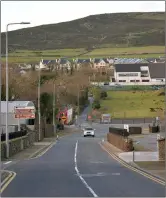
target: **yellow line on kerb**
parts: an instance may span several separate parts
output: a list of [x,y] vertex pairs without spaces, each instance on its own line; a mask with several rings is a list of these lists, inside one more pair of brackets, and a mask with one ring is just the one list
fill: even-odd
[[9,172],[9,176],[1,183],[1,188],[0,192],[2,193],[7,187],[15,177],[16,175],[16,173],[11,171],[6,171],[6,170],[4,171]]
[[165,186],[165,182],[161,180],[154,177],[147,173],[144,173],[144,172],[133,167],[124,162],[113,154],[108,151],[100,142],[99,144],[103,150],[104,150],[113,158],[119,162],[124,166],[135,172],[136,172],[154,181],[160,184]]

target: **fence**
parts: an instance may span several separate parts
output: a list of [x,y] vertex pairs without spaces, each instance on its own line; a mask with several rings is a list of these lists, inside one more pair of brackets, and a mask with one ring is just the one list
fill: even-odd
[[[110,124],[147,124],[145,123],[149,124],[152,123],[154,119],[152,118],[132,118],[134,119],[130,118],[132,119],[128,118],[130,119],[117,118],[113,118],[112,120],[111,118]],[[93,122],[97,123],[101,123],[101,120],[98,118],[94,119],[93,117]]]
[[[26,135],[27,133],[27,131],[26,130],[22,131],[9,133],[9,134],[8,138],[9,136],[9,140],[21,137]],[[6,140],[6,134],[1,134],[1,140],[2,142]]]

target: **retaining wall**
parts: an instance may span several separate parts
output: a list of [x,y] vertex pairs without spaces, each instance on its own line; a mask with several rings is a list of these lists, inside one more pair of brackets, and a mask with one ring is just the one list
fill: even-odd
[[107,141],[111,144],[120,149],[126,152],[134,150],[133,149],[133,141],[129,138],[118,135],[112,133],[108,133],[107,136]]
[[165,144],[165,138],[164,138],[157,140],[158,142],[158,148],[159,156],[159,160],[165,160],[165,149],[166,151]]
[[[11,140],[9,140],[9,157],[10,157],[19,152],[31,146],[32,146],[35,141],[35,132],[30,132],[25,136],[24,136]],[[3,142],[1,142],[1,159],[5,159],[6,155],[6,145],[5,141]]]

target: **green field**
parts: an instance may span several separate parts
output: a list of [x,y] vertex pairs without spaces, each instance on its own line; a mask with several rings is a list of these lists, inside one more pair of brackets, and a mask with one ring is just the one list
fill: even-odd
[[[149,46],[145,47],[137,47],[119,48],[121,47],[113,48],[105,48],[95,49],[90,52],[87,52],[84,48],[72,49],[62,49],[56,50],[36,51],[20,50],[10,53],[9,54],[9,62],[17,63],[28,62],[38,62],[42,59],[40,58],[46,59],[53,60],[57,58],[67,57],[70,59],[77,58],[98,58],[111,57],[132,58],[146,58],[164,56],[164,52],[165,48],[164,46]],[[2,61],[5,62],[5,58],[3,56]]]
[[[135,118],[150,117],[161,116],[161,118],[164,114],[164,112],[160,110],[155,109],[156,108],[165,108],[164,103],[164,97],[166,96],[159,96],[160,91],[108,91],[108,98],[104,100],[101,101],[101,111],[104,113],[110,113],[112,117],[117,118]],[[150,108],[154,108],[155,112],[151,111]]]

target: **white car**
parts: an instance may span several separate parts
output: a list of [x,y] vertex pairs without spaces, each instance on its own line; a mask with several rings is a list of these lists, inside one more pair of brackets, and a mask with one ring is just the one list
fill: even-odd
[[83,129],[83,133],[84,137],[89,136],[95,137],[95,129],[91,128],[92,127],[88,127]]

